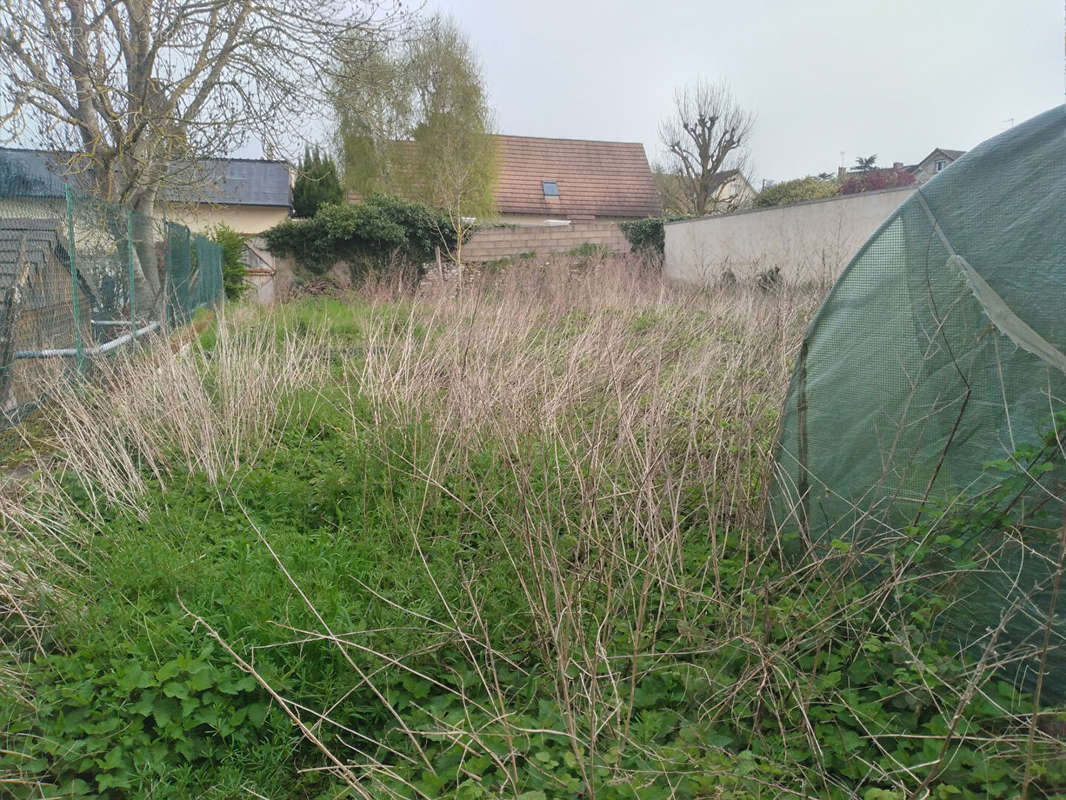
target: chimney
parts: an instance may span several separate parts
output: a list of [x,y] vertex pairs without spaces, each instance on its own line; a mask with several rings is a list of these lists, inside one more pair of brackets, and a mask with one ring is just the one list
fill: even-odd
[[903,169],[904,165],[903,162],[902,162],[897,161],[893,163],[893,169],[898,171]]
[[847,171],[845,166],[839,166],[837,173],[837,180],[844,180],[846,176]]

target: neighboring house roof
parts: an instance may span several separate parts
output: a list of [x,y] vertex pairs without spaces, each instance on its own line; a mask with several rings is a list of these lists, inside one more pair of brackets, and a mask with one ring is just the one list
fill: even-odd
[[9,288],[17,282],[27,265],[42,266],[49,256],[66,258],[66,253],[57,220],[25,218],[0,219],[0,291]]
[[939,148],[935,148],[933,152],[923,160],[927,160],[932,157],[938,154],[945,156],[950,160],[955,160],[965,154],[966,150],[959,150]]
[[[205,159],[195,162],[176,162],[172,171],[175,185],[163,191],[166,199],[174,202],[291,207],[290,169],[286,161],[235,159]],[[62,197],[67,180],[76,186],[84,182],[78,175],[68,175],[64,162],[68,154],[13,148],[0,148],[0,194],[34,197]]]
[[290,207],[291,203],[290,169],[287,162],[249,159],[205,159],[198,162],[175,164],[174,175],[188,186],[176,186],[166,191],[167,199],[176,202]]
[[[603,217],[639,218],[659,215],[661,211],[658,195],[642,143],[633,143],[498,135],[499,157],[499,173],[496,197],[497,211],[502,214],[523,214],[576,219]],[[558,196],[549,196],[545,189],[544,182],[553,183]]]
[[946,149],[937,147],[925,157],[915,164],[907,166],[904,169],[912,174],[918,172],[927,162],[938,160],[942,158],[946,160],[950,163],[957,159],[967,152],[964,150]]
[[[45,151],[13,148],[0,148],[0,195],[28,197],[63,197],[66,181],[63,168],[57,154]],[[76,178],[70,181],[76,183]]]
[[746,178],[736,169],[731,169],[718,172],[713,174],[710,179],[710,190],[714,192],[723,185],[737,178],[747,183]]

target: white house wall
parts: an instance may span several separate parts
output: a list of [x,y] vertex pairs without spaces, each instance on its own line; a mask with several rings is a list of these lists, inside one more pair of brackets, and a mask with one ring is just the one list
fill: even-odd
[[290,218],[289,209],[285,207],[226,204],[185,204],[172,202],[167,205],[167,212],[170,220],[185,225],[193,232],[207,235],[218,223],[223,223],[238,232],[247,235],[259,234]]

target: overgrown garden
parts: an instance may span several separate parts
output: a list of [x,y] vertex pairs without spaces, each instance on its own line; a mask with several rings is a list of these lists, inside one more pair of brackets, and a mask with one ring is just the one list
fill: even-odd
[[803,553],[792,536],[765,526],[763,503],[780,400],[801,333],[818,298],[802,291],[687,290],[666,286],[635,262],[594,262],[577,271],[556,264],[505,271],[459,292],[412,296],[380,283],[344,300],[305,301],[266,311],[230,306],[189,348],[153,347],[114,363],[100,388],[72,387],[26,429],[42,459],[33,479],[3,494],[1,727],[0,772],[4,793],[17,797],[519,798],[523,800],[812,797],[919,798],[1052,797],[1066,792],[1061,719],[1049,711],[1034,717],[1031,696],[936,632],[938,615],[956,600],[937,551],[914,555],[906,572],[877,565],[842,544]]

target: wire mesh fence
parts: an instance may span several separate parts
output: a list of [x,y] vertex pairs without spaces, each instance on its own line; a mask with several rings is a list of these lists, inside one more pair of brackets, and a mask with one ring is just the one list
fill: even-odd
[[198,308],[218,303],[223,297],[221,249],[215,243],[175,222],[145,216],[125,207],[99,201],[48,174],[27,169],[11,152],[0,151],[0,427],[6,426],[37,405],[52,383],[66,374],[86,372],[95,360],[153,333],[186,323]]

